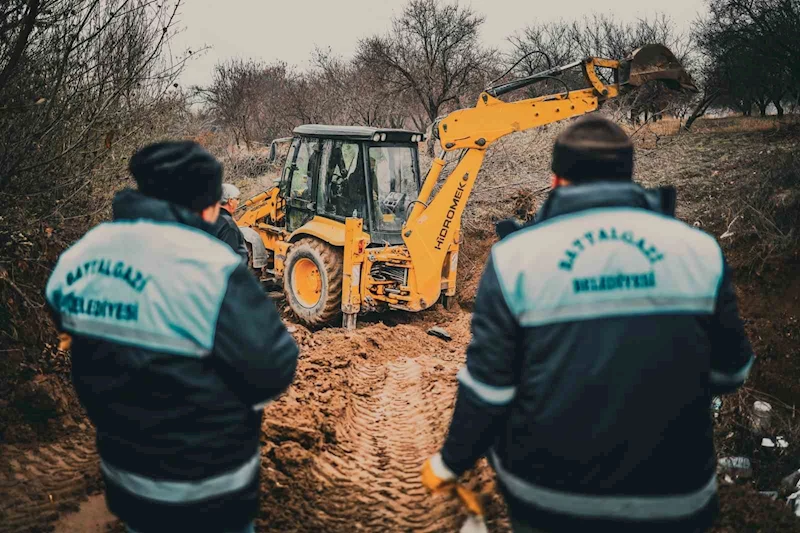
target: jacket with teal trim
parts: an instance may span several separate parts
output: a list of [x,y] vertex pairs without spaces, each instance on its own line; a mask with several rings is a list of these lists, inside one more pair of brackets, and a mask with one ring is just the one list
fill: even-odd
[[663,528],[667,531],[706,526],[716,514],[717,499],[710,405],[713,395],[732,392],[744,382],[754,358],[738,312],[729,269],[716,239],[675,219],[662,196],[632,183],[608,183],[563,187],[550,194],[534,224],[515,231],[494,245],[479,287],[472,322],[473,337],[467,351],[466,366],[458,373],[459,387],[454,415],[442,453],[443,463],[459,476],[485,454],[495,469],[512,514],[542,530],[570,531],[605,525],[615,531]]
[[72,335],[72,377],[78,396],[97,432],[97,441],[109,509],[132,528],[142,532],[171,531],[223,532],[247,525],[257,515],[260,459],[260,429],[264,404],[284,391],[293,380],[299,349],[283,324],[274,305],[234,251],[211,235],[213,227],[183,208],[130,191],[119,192],[113,204],[113,221],[92,229],[61,256],[47,285],[46,296],[58,328]]

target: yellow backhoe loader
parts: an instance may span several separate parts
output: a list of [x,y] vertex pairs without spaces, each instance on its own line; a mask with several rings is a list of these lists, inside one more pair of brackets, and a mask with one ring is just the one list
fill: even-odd
[[[422,180],[418,162],[418,144],[425,139],[421,132],[392,129],[338,126],[306,125],[295,128],[279,185],[247,200],[237,221],[248,239],[254,266],[260,268],[264,278],[282,284],[290,308],[303,323],[312,327],[342,319],[345,328],[354,328],[359,313],[389,309],[417,312],[442,302],[447,306],[455,294],[462,215],[488,148],[502,136],[596,111],[604,102],[654,79],[676,90],[698,91],[674,55],[662,45],[645,45],[623,61],[591,57],[484,90],[474,108],[458,110],[438,120],[432,129],[443,151]],[[575,67],[583,70],[588,88],[511,102],[499,100],[502,95],[550,79]],[[462,151],[455,169],[440,183],[446,153]]]

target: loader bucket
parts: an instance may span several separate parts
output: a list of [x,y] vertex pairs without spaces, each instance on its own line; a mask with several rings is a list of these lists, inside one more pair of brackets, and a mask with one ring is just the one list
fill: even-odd
[[620,67],[620,87],[638,87],[652,80],[662,81],[668,88],[679,91],[699,92],[691,78],[671,51],[663,45],[657,44],[649,44],[641,47],[632,53],[631,56],[622,61]]

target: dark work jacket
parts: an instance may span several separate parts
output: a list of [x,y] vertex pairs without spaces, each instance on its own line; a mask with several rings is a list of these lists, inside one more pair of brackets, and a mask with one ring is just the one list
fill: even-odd
[[72,336],[72,377],[78,396],[97,432],[97,441],[109,509],[132,528],[143,533],[166,531],[222,532],[247,525],[257,515],[260,460],[260,429],[264,404],[284,391],[293,380],[299,349],[282,323],[275,306],[236,254],[210,234],[213,227],[183,208],[130,191],[119,192],[113,204],[113,221],[96,226],[61,256],[47,285],[46,297],[58,327]]
[[710,405],[713,395],[731,393],[745,381],[754,358],[738,312],[730,272],[716,239],[672,217],[670,199],[631,183],[601,183],[560,188],[552,193],[533,224],[510,233],[493,247],[477,293],[466,365],[458,374],[459,388],[454,415],[442,453],[444,463],[459,475],[487,454],[514,517],[544,531],[577,531],[596,528],[605,531],[682,531],[708,527],[718,509]]
[[232,216],[229,212],[221,208],[218,219],[214,226],[213,233],[218,239],[230,246],[232,250],[240,256],[244,262],[248,262],[248,254],[243,236]]

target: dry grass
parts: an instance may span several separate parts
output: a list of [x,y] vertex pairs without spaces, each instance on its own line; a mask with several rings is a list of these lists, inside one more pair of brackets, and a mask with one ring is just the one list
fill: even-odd
[[794,116],[786,116],[780,119],[775,116],[768,116],[766,117],[735,117],[713,118],[702,118],[697,121],[692,129],[697,133],[745,133],[779,131],[783,129],[794,127],[798,122],[798,118]]
[[760,117],[739,117],[705,117],[698,119],[688,133],[683,127],[684,121],[670,117],[655,121],[650,120],[638,125],[633,125],[627,122],[620,122],[621,127],[632,137],[636,146],[645,149],[655,149],[672,137],[690,133],[694,135],[701,134],[719,134],[775,132],[791,130],[797,127],[800,118],[793,116],[786,116],[780,119],[776,116]]
[[682,124],[680,120],[669,117],[658,121],[649,121],[639,125],[633,125],[629,123],[622,123],[621,126],[627,133],[635,138],[639,135],[646,133],[662,136],[669,136],[679,134]]

